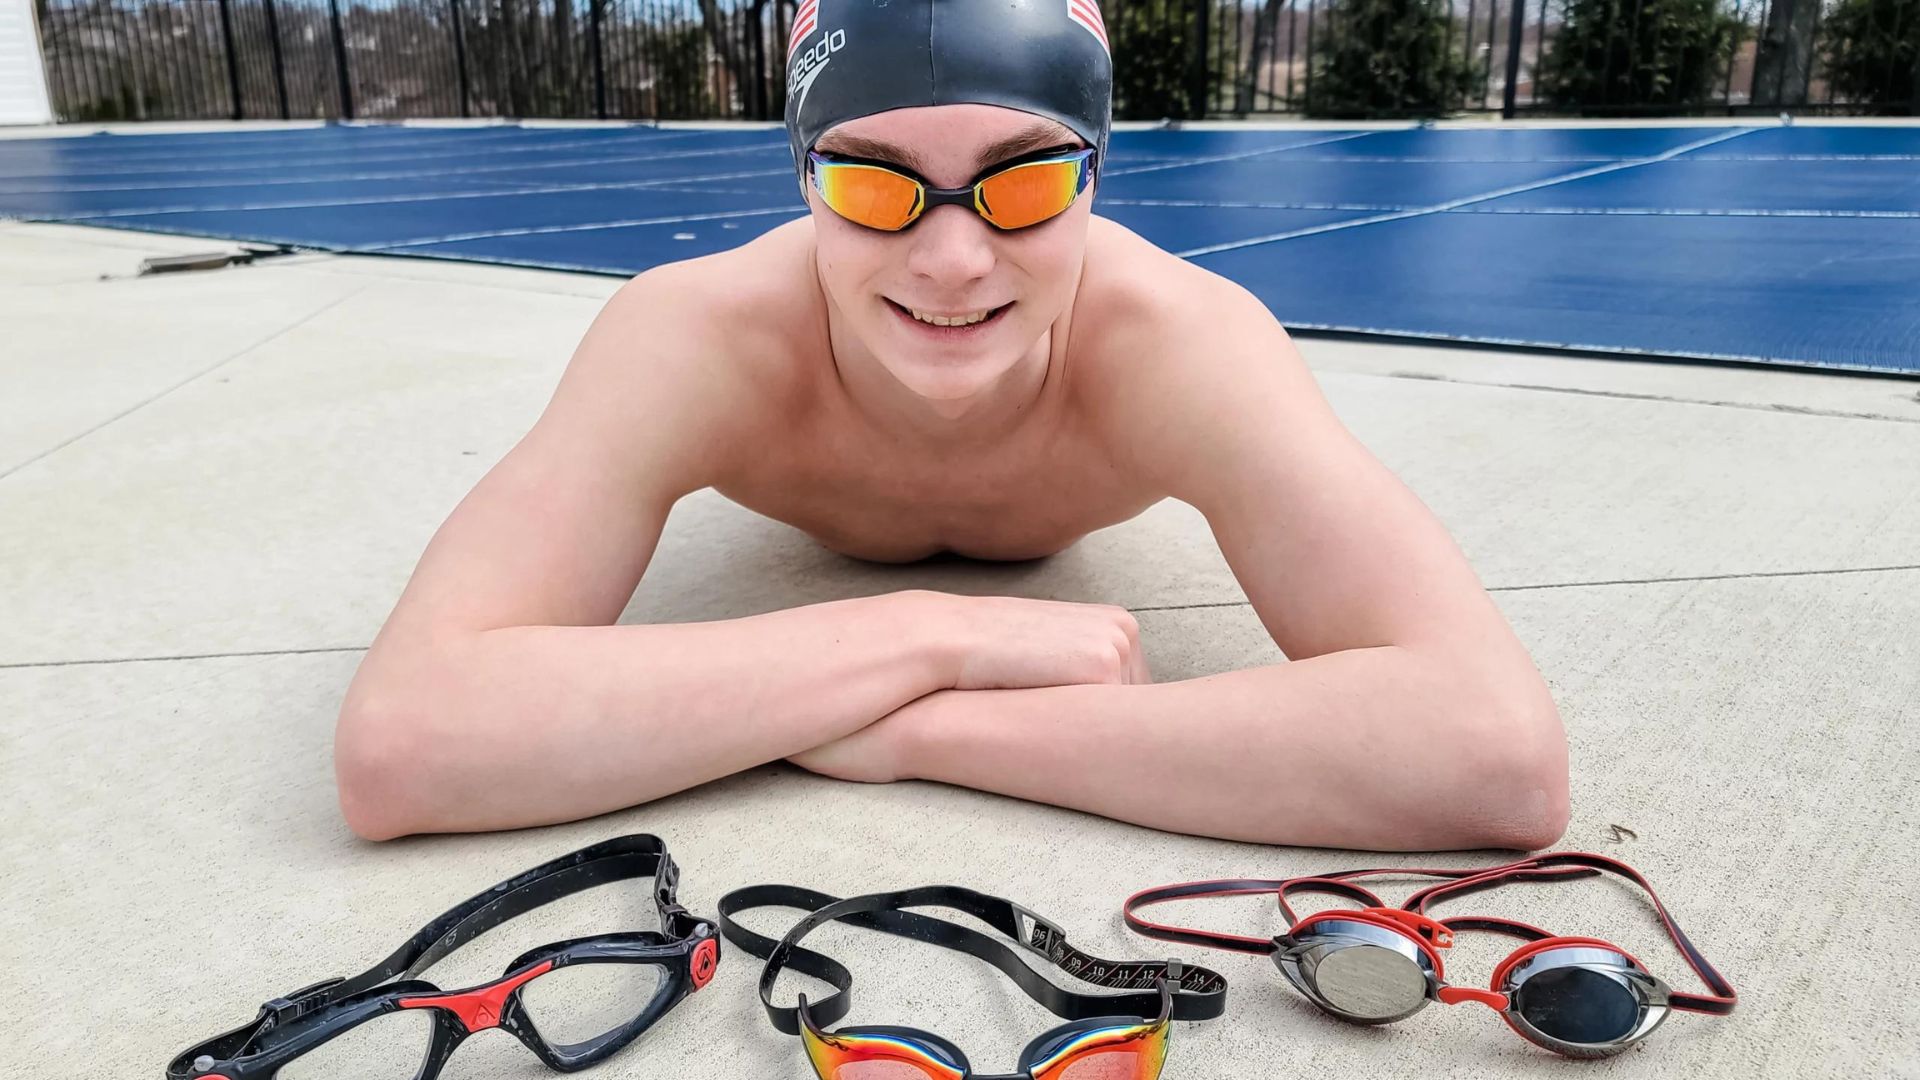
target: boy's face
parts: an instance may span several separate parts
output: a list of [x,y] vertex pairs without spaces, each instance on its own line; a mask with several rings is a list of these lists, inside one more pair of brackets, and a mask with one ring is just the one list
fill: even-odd
[[[860,226],[835,214],[809,184],[807,195],[816,227],[819,270],[823,286],[848,327],[893,377],[914,394],[934,401],[963,401],[992,385],[1025,357],[1072,300],[1082,268],[1093,193],[1091,185],[1064,213],[1015,232],[997,229],[967,206],[934,206],[902,232],[884,232]],[[815,152],[888,164],[941,188],[965,188],[996,165],[1041,150],[1086,145],[1063,125],[1027,113],[991,105],[959,104],[894,110],[837,125],[818,140]],[[924,317],[964,320],[986,313],[988,318],[965,326],[933,326]]]

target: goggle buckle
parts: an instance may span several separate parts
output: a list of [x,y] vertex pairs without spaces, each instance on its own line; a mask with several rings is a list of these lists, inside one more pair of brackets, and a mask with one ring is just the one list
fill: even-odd
[[1368,914],[1399,924],[1410,930],[1421,939],[1439,948],[1449,948],[1453,943],[1453,931],[1440,921],[1416,912],[1395,908],[1378,907],[1365,909]]

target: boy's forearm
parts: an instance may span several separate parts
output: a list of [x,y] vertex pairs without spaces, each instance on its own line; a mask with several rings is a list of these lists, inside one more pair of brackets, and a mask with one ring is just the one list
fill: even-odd
[[342,805],[354,830],[373,838],[430,831],[477,831],[573,820],[650,800],[844,736],[951,681],[954,658],[930,609],[936,598],[905,593],[822,604],[716,623],[625,626],[504,628],[369,655],[343,706],[335,748]]
[[1393,646],[1351,651],[1176,683],[942,693],[902,715],[905,770],[911,775],[1061,805],[1171,831],[1266,843],[1382,850],[1545,847],[1561,834],[1567,813],[1565,742],[1549,696],[1531,671],[1517,674],[1507,691],[1472,684],[1438,661]]

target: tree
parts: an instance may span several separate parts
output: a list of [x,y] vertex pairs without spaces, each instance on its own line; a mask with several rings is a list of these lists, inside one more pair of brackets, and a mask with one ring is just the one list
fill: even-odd
[[1114,60],[1114,94],[1116,115],[1131,119],[1157,119],[1190,115],[1198,39],[1192,0],[1129,0],[1108,24]]
[[1663,106],[1677,112],[1709,101],[1744,33],[1744,23],[1721,9],[1719,0],[1567,0],[1561,26],[1535,71],[1541,97],[1557,107],[1583,113]]
[[1767,24],[1757,44],[1751,100],[1756,104],[1794,106],[1807,104],[1815,52],[1814,44],[1820,16],[1819,0],[1774,0],[1767,17]]
[[1825,74],[1836,95],[1862,106],[1862,111],[1884,115],[1920,115],[1920,0],[1841,0],[1826,18],[1824,46]]
[[1349,119],[1379,116],[1437,116],[1457,108],[1476,83],[1475,66],[1457,46],[1458,39],[1447,0],[1337,0],[1329,10],[1305,103],[1307,115],[1322,118]]

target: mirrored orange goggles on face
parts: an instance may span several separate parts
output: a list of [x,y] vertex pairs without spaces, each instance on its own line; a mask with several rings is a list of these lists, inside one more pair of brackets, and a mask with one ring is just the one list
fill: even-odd
[[970,206],[989,223],[1002,230],[1014,230],[1041,223],[1067,210],[1092,181],[1096,168],[1096,150],[1088,148],[1006,166],[964,188],[937,189],[908,174],[877,163],[838,159],[810,151],[808,156],[813,187],[830,209],[845,219],[875,230],[898,231],[907,228],[929,208],[947,204]]

